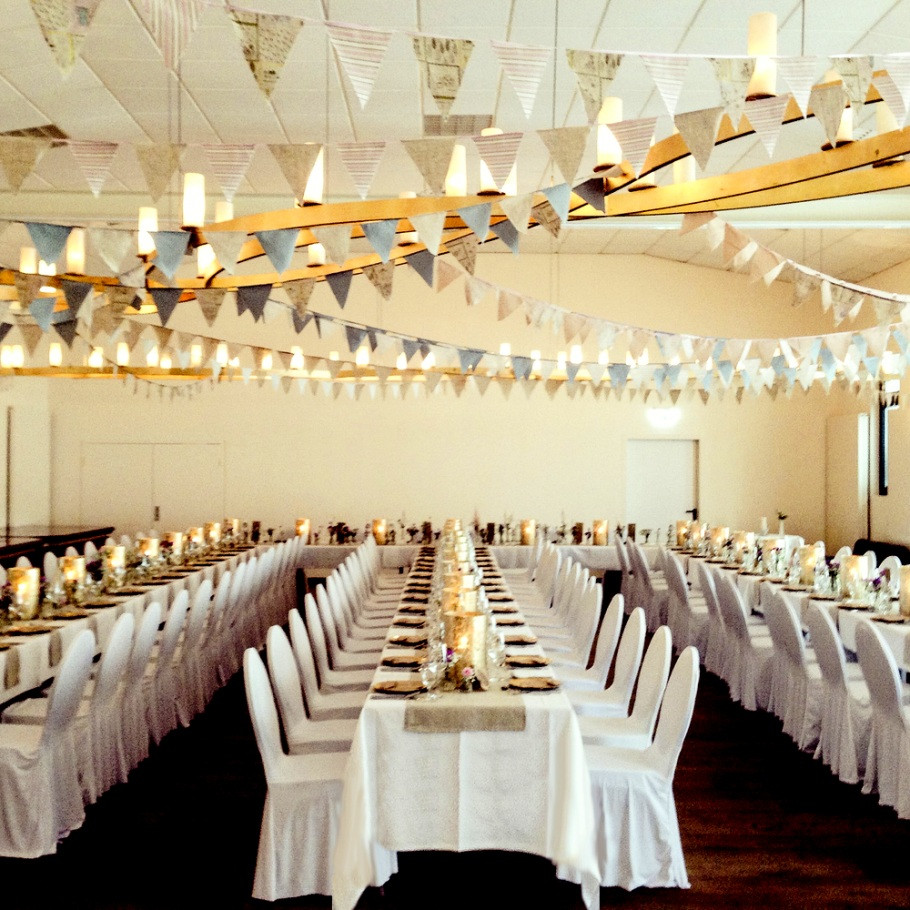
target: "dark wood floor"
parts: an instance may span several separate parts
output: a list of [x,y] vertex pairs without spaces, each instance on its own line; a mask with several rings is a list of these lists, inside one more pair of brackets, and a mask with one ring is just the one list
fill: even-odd
[[[702,679],[694,720],[676,774],[676,799],[692,889],[625,892],[613,889],[601,891],[602,907],[910,907],[910,824],[850,786],[839,783],[818,763],[799,753],[768,715],[748,713],[731,704],[720,681],[710,676]],[[0,907],[128,910],[170,908],[266,908],[249,898],[265,785],[238,675],[190,728],[172,733],[125,785],[114,789],[89,811],[86,825],[63,842],[57,855],[32,861],[0,860]],[[549,862],[507,852],[469,855],[415,854],[401,856],[400,870],[383,892],[368,892],[359,905],[366,910],[513,907],[577,910],[582,907],[577,888],[556,880]],[[281,902],[281,908],[328,908],[328,898]]]

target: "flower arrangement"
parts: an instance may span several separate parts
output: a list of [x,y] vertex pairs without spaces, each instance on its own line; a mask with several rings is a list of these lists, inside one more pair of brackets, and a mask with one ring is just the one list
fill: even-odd
[[777,515],[778,521],[781,522],[785,521],[789,515],[780,510],[778,510]]

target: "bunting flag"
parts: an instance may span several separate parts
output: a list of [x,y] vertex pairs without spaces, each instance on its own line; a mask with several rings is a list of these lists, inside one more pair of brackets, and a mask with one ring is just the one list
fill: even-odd
[[365,222],[361,224],[364,235],[370,243],[383,264],[388,262],[391,250],[395,245],[398,220],[394,218],[375,222]]
[[390,31],[369,28],[336,22],[326,22],[325,25],[339,64],[347,76],[363,111],[368,102],[377,76],[389,44],[394,33]]
[[817,120],[823,127],[828,144],[832,147],[836,145],[836,136],[848,99],[842,83],[823,83],[813,87],[810,94],[810,106]]
[[610,124],[610,129],[620,146],[624,160],[628,162],[636,176],[640,174],[648,155],[653,137],[657,118],[653,117],[632,120],[628,120]]
[[183,231],[158,231],[150,233],[156,248],[155,265],[166,275],[168,279],[172,280],[179,265],[186,252],[190,236],[189,232]]
[[558,215],[549,201],[547,200],[533,207],[531,213],[536,221],[552,236],[557,239],[559,238],[563,222]]
[[314,279],[302,279],[294,281],[288,282],[282,286],[290,300],[296,313],[302,317],[306,314],[308,305],[316,283]]
[[39,0],[30,0],[30,4],[37,20],[44,39],[52,53],[59,68],[64,75],[68,75],[80,56],[82,44],[90,26],[100,0]]
[[295,251],[297,239],[300,232],[299,228],[294,227],[254,232],[256,236],[278,275],[283,274],[290,266]]
[[874,78],[873,83],[894,117],[899,127],[903,127],[906,122],[907,113],[902,95],[890,74],[885,73]]
[[272,284],[263,284],[238,287],[236,294],[236,302],[238,317],[248,310],[253,315],[254,321],[260,321],[263,317],[266,303],[272,288]]
[[533,194],[525,194],[514,197],[502,197],[499,202],[501,209],[518,232],[525,233],[529,230],[529,220],[533,199]]
[[345,328],[346,339],[350,353],[354,355],[363,343],[366,336],[366,328],[347,324]]
[[155,303],[162,326],[166,326],[180,298],[181,292],[181,288],[172,288],[152,287],[149,291]]
[[112,162],[119,146],[115,143],[98,141],[70,141],[69,148],[91,190],[94,197],[98,197],[109,175]]
[[465,236],[448,241],[444,246],[453,256],[468,274],[473,275],[475,270],[477,248],[478,242],[475,237]]
[[472,137],[481,159],[489,170],[496,188],[501,190],[508,179],[512,170],[515,165],[518,149],[524,134],[519,131],[499,134],[474,136]]
[[640,58],[652,79],[658,92],[666,107],[671,117],[675,117],[678,100],[689,64],[689,57],[681,55],[648,55],[642,54]]
[[[51,325],[56,301],[53,297],[47,297],[33,299],[28,307],[28,311],[37,324],[38,331],[37,333],[39,340],[41,335],[49,330]],[[20,331],[24,333],[28,329],[36,328],[25,324],[19,324]],[[34,354],[34,347],[30,347],[30,353]]]
[[361,199],[366,198],[375,175],[386,144],[384,141],[368,141],[366,142],[353,142],[339,143],[337,147],[338,153],[350,176]]
[[474,46],[472,41],[465,39],[454,39],[424,35],[413,35],[414,51],[423,73],[425,83],[436,103],[443,118],[447,118],[458,92]]
[[326,280],[340,308],[343,309],[346,303],[350,287],[352,275],[352,271],[342,271],[327,274]]
[[270,97],[277,84],[281,71],[302,26],[302,20],[292,17],[252,12],[229,6],[228,10],[239,36],[243,53],[258,86],[266,97]]
[[555,214],[559,217],[560,221],[564,223],[568,220],[569,210],[571,199],[571,189],[568,184],[563,183],[544,188],[543,193],[546,197]]
[[173,144],[164,143],[152,145],[138,145],[134,147],[135,153],[152,200],[156,201],[166,192],[174,174],[179,169],[182,150],[182,146]]
[[451,159],[453,149],[458,137],[452,136],[441,136],[410,140],[402,140],[402,144],[417,167],[431,193],[435,195],[445,195],[445,182]]
[[395,264],[385,259],[383,262],[366,266],[362,269],[363,273],[384,299],[389,300],[392,295]]
[[810,94],[815,81],[815,76],[818,69],[818,59],[813,56],[777,57],[777,70],[787,83],[794,98],[804,117],[808,115]]
[[249,237],[245,231],[224,231],[208,229],[204,238],[212,248],[219,264],[229,274],[234,274],[238,259],[243,245]]
[[541,80],[552,52],[551,47],[529,46],[497,41],[490,41],[491,47],[519,99],[526,118],[530,120]]
[[755,67],[755,58],[727,57],[707,58],[712,66],[720,89],[723,107],[729,116],[735,130],[738,129],[739,122],[742,115],[748,89]]
[[[137,288],[144,288],[146,283],[146,270],[147,266],[144,262],[140,262],[137,266],[119,275],[118,280],[125,286]],[[158,271],[160,275],[160,279],[161,283],[169,283],[169,279],[161,272],[157,268],[153,268],[152,272]],[[155,279],[159,281],[159,275],[154,275]]]
[[904,110],[910,112],[910,54],[902,53],[883,55],[880,60],[901,96]]
[[480,242],[484,242],[489,232],[490,219],[492,207],[490,203],[482,203],[478,205],[466,207],[458,210],[458,214],[464,222],[472,231]]
[[506,219],[492,226],[493,231],[510,249],[514,255],[518,255],[519,251],[519,234],[513,225],[511,221]]
[[203,316],[210,327],[213,325],[219,313],[226,293],[226,289],[222,287],[211,287],[207,288],[199,288],[195,289],[195,293],[198,304]]
[[779,136],[783,126],[782,122],[789,100],[789,95],[779,95],[745,102],[745,114],[751,126],[762,143],[767,153],[769,158],[773,158],[774,153]]
[[537,131],[566,182],[570,184],[574,182],[580,166],[591,130],[588,126],[549,129]]
[[305,143],[303,144],[270,144],[268,148],[278,164],[296,199],[301,200],[305,198],[307,182],[316,163],[323,146],[317,143]]
[[871,56],[838,56],[831,58],[831,62],[843,81],[843,87],[852,106],[861,108],[865,103],[868,91],[872,81],[873,73],[873,62]]
[[67,303],[68,309],[74,320],[79,318],[81,308],[88,295],[92,288],[91,284],[87,282],[79,282],[65,279],[61,279],[60,283]]
[[579,50],[567,49],[566,54],[569,66],[575,74],[579,90],[583,100],[589,123],[595,123],[602,107],[604,98],[610,95],[610,88],[622,62],[623,55],[589,50]]
[[209,165],[217,179],[223,195],[227,201],[232,202],[240,183],[244,177],[255,152],[255,145],[249,144],[220,145],[207,144],[203,145]]
[[[63,341],[66,343],[67,347],[71,349],[77,333],[77,323],[74,319],[70,321],[54,324],[54,329]],[[6,326],[7,330],[12,326]]]
[[446,218],[447,212],[443,211],[433,212],[410,216],[409,220],[417,233],[420,242],[424,244],[433,257],[438,253]]
[[26,227],[38,254],[39,259],[49,264],[56,263],[62,252],[72,228],[68,226],[36,222],[26,222]]
[[209,4],[204,0],[144,0],[145,13],[149,18],[150,31],[161,52],[167,67],[173,69],[196,29],[201,12]]
[[470,349],[459,349],[458,354],[461,372],[464,373],[470,373],[476,369],[484,355],[484,352]]
[[302,316],[295,310],[291,310],[291,314],[293,326],[295,333],[299,335],[310,321],[314,320],[313,313],[307,313]]
[[122,265],[130,250],[133,246],[134,241],[132,232],[109,229],[88,227],[87,236],[90,244],[112,272],[120,275]]
[[675,116],[674,122],[683,140],[702,171],[706,169],[715,145],[717,133],[724,111],[723,106],[683,113]]
[[329,225],[313,228],[312,232],[318,242],[324,246],[327,260],[341,266],[347,261],[349,255],[351,236],[351,229],[349,224],[339,224],[337,225]]
[[435,290],[439,293],[464,274],[447,259],[443,258],[437,262],[436,269],[436,277]]
[[604,181],[601,177],[594,177],[574,187],[574,192],[593,208],[604,213],[605,209]]
[[15,192],[19,191],[25,179],[30,175],[45,152],[50,146],[50,141],[44,140],[16,137],[6,137],[0,136],[0,165],[11,189]]
[[421,250],[405,257],[406,262],[410,265],[431,289],[434,283],[434,266],[436,257],[428,250]]

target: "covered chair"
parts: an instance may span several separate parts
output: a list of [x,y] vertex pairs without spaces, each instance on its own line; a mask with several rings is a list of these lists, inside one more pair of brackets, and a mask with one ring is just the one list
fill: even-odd
[[880,803],[894,807],[901,818],[910,818],[910,709],[902,704],[902,686],[893,654],[871,621],[861,621],[856,628],[857,653],[870,693],[872,708],[872,720],[863,787],[863,793],[878,792]]
[[589,668],[560,667],[558,675],[563,686],[569,689],[602,691],[605,687],[619,640],[624,610],[624,599],[622,593],[614,595],[600,623],[593,662]]
[[31,858],[56,852],[57,841],[82,825],[85,814],[71,729],[91,670],[95,647],[95,635],[87,628],[77,634],[67,649],[49,693],[47,717],[44,725],[0,724],[0,856]]
[[331,894],[332,858],[339,824],[342,785],[347,753],[329,753],[310,755],[286,755],[282,748],[278,716],[267,672],[256,650],[248,649],[242,657],[247,704],[267,783],[267,792],[263,812],[252,894],[253,898],[269,901],[312,894]]
[[653,743],[645,750],[620,749],[603,746],[585,746],[585,752],[591,776],[596,832],[596,847],[601,887],[632,889],[639,887],[689,887],[672,788],[677,761],[692,717],[699,677],[698,651],[690,645],[680,654],[665,690]]

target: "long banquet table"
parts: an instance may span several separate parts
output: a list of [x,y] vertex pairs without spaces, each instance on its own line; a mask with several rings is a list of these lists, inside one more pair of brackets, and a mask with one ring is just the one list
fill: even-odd
[[[346,772],[333,878],[333,908],[352,910],[365,887],[383,884],[397,868],[396,851],[428,850],[461,851],[491,849],[527,852],[547,857],[556,865],[559,876],[581,882],[587,907],[595,906],[599,892],[590,781],[578,722],[569,700],[562,690],[524,695],[503,690],[473,693],[446,692],[434,701],[370,694],[360,715]],[[485,729],[458,729],[472,726],[478,707],[512,719],[520,705],[524,729],[499,729],[495,719]],[[409,631],[392,626],[382,655],[416,653],[390,644],[391,634]],[[402,678],[402,673],[378,667],[374,681]],[[543,653],[538,644],[514,649],[515,654]],[[541,670],[512,672],[516,676],[541,674]],[[514,626],[507,632],[531,632],[526,626]]]

